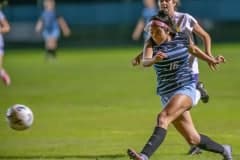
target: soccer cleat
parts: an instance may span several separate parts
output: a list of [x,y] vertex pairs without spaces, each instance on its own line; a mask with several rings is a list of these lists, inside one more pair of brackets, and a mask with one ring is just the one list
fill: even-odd
[[208,103],[209,99],[209,96],[206,89],[205,90],[204,86],[202,82],[198,82],[196,88],[200,91],[201,97],[201,99],[203,103]]
[[3,69],[2,68],[1,74],[1,78],[3,82],[6,86],[9,86],[11,84],[11,80],[9,76],[5,70]]
[[196,146],[192,146],[188,152],[187,155],[197,155],[202,153],[201,149],[200,148]]
[[128,149],[127,152],[128,155],[130,159],[137,160],[147,160],[145,159],[138,153],[132,149]]
[[230,145],[222,145],[224,149],[223,155],[224,159],[222,160],[233,160],[232,155],[232,149]]

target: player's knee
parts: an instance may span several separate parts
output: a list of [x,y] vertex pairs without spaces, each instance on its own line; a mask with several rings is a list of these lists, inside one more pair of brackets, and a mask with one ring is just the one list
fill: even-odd
[[200,142],[200,138],[199,137],[194,135],[191,135],[186,138],[186,139],[189,144],[194,145],[198,145]]
[[157,121],[157,126],[164,128],[167,128],[169,124],[168,119],[168,114],[166,112],[162,112],[158,114]]

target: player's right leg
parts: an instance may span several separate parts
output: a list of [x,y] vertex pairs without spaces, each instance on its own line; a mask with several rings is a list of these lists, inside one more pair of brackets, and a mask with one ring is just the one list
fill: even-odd
[[128,149],[127,152],[128,155],[130,159],[137,160],[148,160],[148,157],[142,154],[137,153],[136,151],[132,149]]

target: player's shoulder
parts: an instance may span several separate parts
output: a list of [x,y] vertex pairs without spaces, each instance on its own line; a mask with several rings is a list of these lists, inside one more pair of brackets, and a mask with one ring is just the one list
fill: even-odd
[[187,18],[194,18],[191,14],[183,12],[175,12],[174,15],[176,17],[182,17],[183,16]]

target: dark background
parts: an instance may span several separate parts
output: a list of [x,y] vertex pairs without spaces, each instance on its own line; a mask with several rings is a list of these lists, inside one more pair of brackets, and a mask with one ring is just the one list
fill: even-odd
[[[66,19],[72,30],[72,34],[70,38],[66,39],[61,39],[60,42],[63,45],[79,46],[92,45],[137,45],[143,44],[141,40],[136,42],[131,40],[131,34],[140,16],[143,7],[142,0],[56,0],[58,13]],[[178,11],[189,13],[195,17],[199,22],[210,34],[214,42],[240,42],[240,14],[239,12],[240,0],[232,0],[230,4],[228,0],[182,0]],[[11,32],[6,37],[6,41],[11,44],[23,44],[21,43],[41,44],[42,42],[41,36],[35,33],[34,29],[36,22],[42,11],[42,0],[10,0],[8,5],[3,10],[12,27]]]

